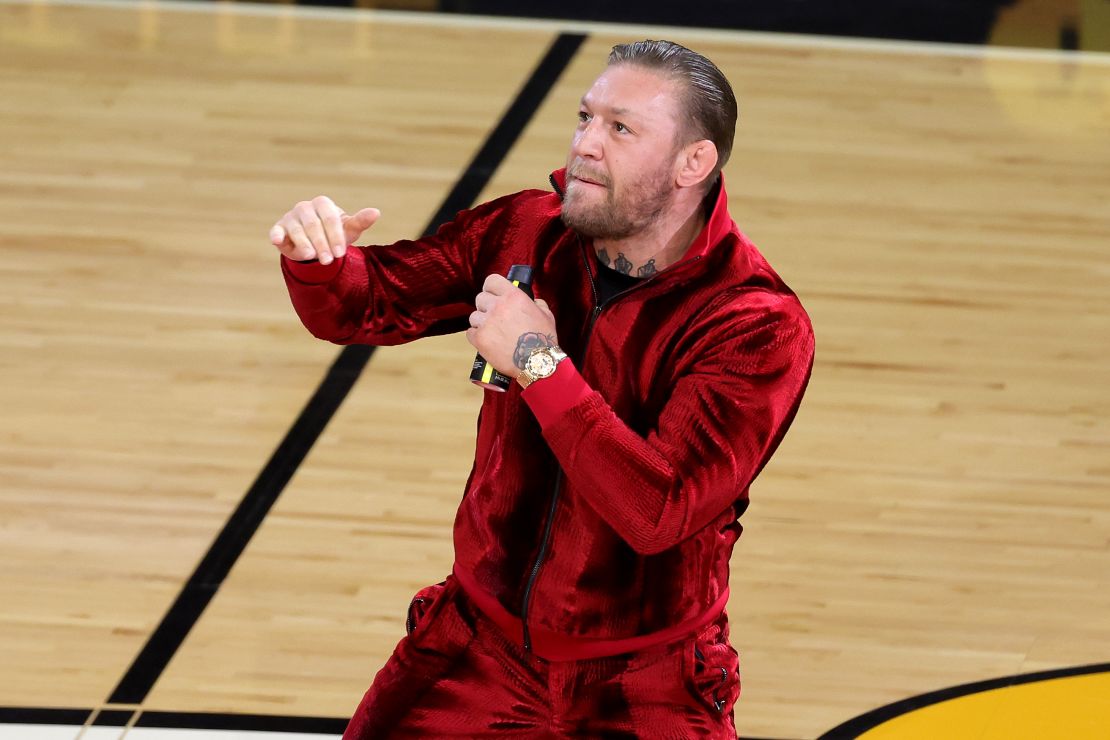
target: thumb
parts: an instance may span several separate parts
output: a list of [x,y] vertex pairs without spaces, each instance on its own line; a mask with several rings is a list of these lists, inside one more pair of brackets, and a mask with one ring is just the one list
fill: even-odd
[[343,217],[343,226],[347,243],[352,243],[368,228],[380,217],[380,211],[375,208],[364,208],[352,215]]

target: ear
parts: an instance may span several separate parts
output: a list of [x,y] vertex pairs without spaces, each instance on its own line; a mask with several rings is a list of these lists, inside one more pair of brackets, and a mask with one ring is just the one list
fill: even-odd
[[676,184],[680,187],[691,187],[699,185],[708,178],[716,166],[718,159],[718,153],[715,145],[712,141],[703,139],[690,143],[679,152],[678,159],[678,172],[676,178]]

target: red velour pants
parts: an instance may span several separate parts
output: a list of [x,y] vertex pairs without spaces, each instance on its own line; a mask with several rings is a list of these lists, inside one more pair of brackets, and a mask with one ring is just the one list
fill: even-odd
[[616,656],[583,660],[549,661],[523,651],[469,601],[452,576],[443,583],[420,590],[410,606],[408,631],[363,697],[344,734],[344,740],[395,738],[549,738],[736,739],[732,710],[740,690],[737,655],[729,643],[727,617],[723,614],[698,634],[676,642]]

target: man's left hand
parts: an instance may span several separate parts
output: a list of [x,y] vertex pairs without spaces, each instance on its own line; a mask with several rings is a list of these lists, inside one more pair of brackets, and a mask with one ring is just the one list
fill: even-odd
[[476,309],[470,316],[471,328],[466,331],[467,339],[497,371],[509,377],[516,378],[532,350],[542,346],[553,346],[557,344],[555,317],[542,299],[533,300],[504,276],[492,274],[485,279],[482,292],[477,295],[475,302]]

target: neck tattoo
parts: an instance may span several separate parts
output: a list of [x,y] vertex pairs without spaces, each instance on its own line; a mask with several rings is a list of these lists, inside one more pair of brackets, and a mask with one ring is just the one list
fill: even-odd
[[[618,253],[615,261],[611,259],[605,250],[601,249],[596,252],[600,264],[613,269],[618,272],[625,275],[631,275],[634,264],[621,252]],[[658,270],[654,256],[636,270],[637,277],[647,277],[656,274]]]
[[625,257],[623,253],[618,253],[618,254],[613,266],[620,273],[627,275],[631,273],[632,263]]

